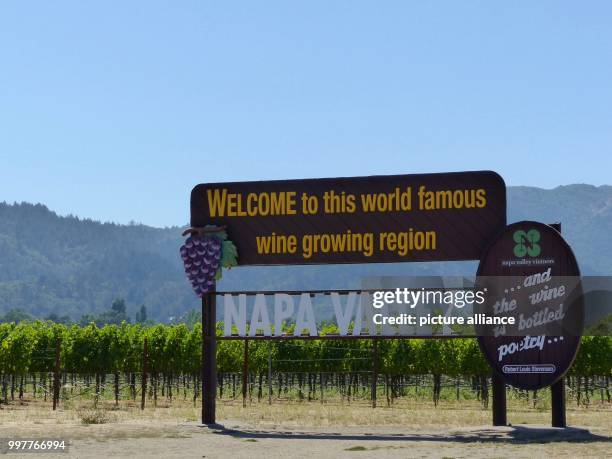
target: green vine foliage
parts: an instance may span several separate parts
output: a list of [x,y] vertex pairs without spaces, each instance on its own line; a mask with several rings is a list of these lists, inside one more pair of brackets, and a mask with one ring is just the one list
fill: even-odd
[[[191,329],[183,324],[145,327],[139,324],[108,325],[101,327],[91,324],[84,327],[59,325],[51,322],[36,321],[17,325],[10,323],[0,324],[0,372],[6,374],[21,374],[52,371],[55,357],[55,348],[58,338],[62,343],[61,363],[63,371],[86,374],[126,372],[140,372],[142,368],[144,338],[148,340],[148,366],[150,372],[166,374],[195,374],[199,372],[202,348],[201,327],[198,323]],[[297,340],[262,341],[254,340],[249,341],[250,371],[264,374],[268,369],[268,357],[272,356],[273,372],[359,372],[372,370],[372,341],[367,339],[345,340]],[[436,340],[398,339],[378,341],[379,373],[388,375],[425,374],[453,376],[488,376],[491,371],[474,338]],[[570,373],[576,376],[612,376],[612,337],[606,336],[582,337],[582,345]],[[243,340],[226,340],[217,343],[218,372],[241,372],[245,345]],[[325,334],[338,332],[333,326],[325,326],[322,330]],[[221,336],[224,324],[218,323],[217,332]]]

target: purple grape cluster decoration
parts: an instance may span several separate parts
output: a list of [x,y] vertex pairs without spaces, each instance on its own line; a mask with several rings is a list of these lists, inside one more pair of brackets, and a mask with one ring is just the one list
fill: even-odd
[[215,236],[207,235],[191,234],[180,248],[180,254],[184,264],[186,274],[197,296],[202,297],[205,293],[209,292],[214,284],[217,273],[221,266],[222,248],[222,240]]

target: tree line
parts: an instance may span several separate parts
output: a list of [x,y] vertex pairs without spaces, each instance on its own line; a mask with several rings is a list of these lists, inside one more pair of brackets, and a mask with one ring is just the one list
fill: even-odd
[[[99,314],[84,313],[78,321],[74,321],[70,316],[52,313],[40,320],[49,321],[69,326],[75,324],[83,326],[94,323],[99,327],[109,324],[119,325],[124,322],[130,323],[132,321],[128,315],[126,303],[123,298],[115,298],[112,303],[109,309]],[[13,308],[3,315],[0,315],[0,323],[21,322],[32,322],[38,319],[19,308]],[[151,324],[155,323],[148,318],[148,313],[147,308],[143,303],[134,315],[134,323]]]

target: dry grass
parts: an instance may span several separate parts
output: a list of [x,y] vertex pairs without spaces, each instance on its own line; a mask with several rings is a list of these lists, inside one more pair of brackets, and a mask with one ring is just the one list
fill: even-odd
[[[339,399],[325,404],[314,402],[298,402],[252,403],[243,408],[240,401],[222,401],[218,403],[218,421],[239,434],[217,434],[213,431],[196,427],[201,408],[183,400],[149,406],[142,412],[136,403],[123,401],[117,408],[112,401],[100,402],[94,410],[92,401],[61,403],[59,411],[53,412],[49,403],[33,401],[5,406],[0,411],[0,423],[5,437],[61,437],[70,439],[75,457],[152,457],[163,453],[164,457],[224,457],[231,450],[233,459],[243,458],[287,456],[308,458],[370,456],[373,452],[378,457],[563,457],[607,457],[612,443],[612,409],[608,406],[592,406],[588,409],[568,406],[568,424],[588,428],[596,437],[584,440],[518,440],[510,434],[502,434],[498,439],[490,441],[491,429],[478,427],[490,425],[491,413],[475,401],[443,401],[437,408],[425,401],[401,400],[392,407],[382,406],[372,410],[365,402],[342,404]],[[526,402],[510,400],[508,418],[511,423],[550,424],[550,411],[534,408]],[[461,435],[470,437],[461,441]]]
[[105,423],[113,422],[115,418],[110,410],[101,408],[93,408],[81,407],[76,410],[78,416],[83,424],[107,424]]
[[[441,403],[436,409],[432,403],[420,401],[396,403],[391,407],[384,406],[373,409],[363,404],[355,405],[323,405],[315,403],[272,404],[253,404],[243,408],[241,404],[223,404],[218,407],[218,419],[235,419],[246,420],[259,426],[332,426],[403,426],[417,429],[422,428],[480,426],[491,423],[491,409],[485,409],[477,402],[462,401]],[[592,407],[588,409],[568,407],[567,416],[568,424],[579,426],[598,426],[607,425],[612,431],[612,408],[598,409]],[[508,421],[513,424],[549,424],[551,416],[550,411],[542,411],[511,403],[508,410]]]
[[[325,403],[276,401],[272,404],[255,402],[242,406],[241,400],[217,402],[217,418],[219,422],[230,421],[244,421],[258,427],[289,427],[366,426],[398,426],[414,428],[459,427],[488,425],[491,420],[491,412],[476,401],[442,401],[436,409],[431,402],[420,400],[401,400],[390,407],[384,405],[373,409],[364,401],[349,404],[338,399]],[[89,424],[152,421],[178,424],[200,420],[200,405],[194,406],[192,402],[176,399],[171,403],[161,402],[155,407],[149,404],[143,412],[137,403],[123,401],[116,407],[112,401],[100,402],[96,409],[90,401],[62,403],[56,412],[51,411],[49,403],[31,400],[3,407],[0,411],[0,423],[41,424],[71,424],[81,422]],[[612,406],[605,404],[585,408],[568,405],[567,416],[568,424],[578,426],[607,427],[612,431]],[[508,419],[511,424],[540,424],[545,425],[550,423],[550,410],[534,409],[528,402],[509,401]]]

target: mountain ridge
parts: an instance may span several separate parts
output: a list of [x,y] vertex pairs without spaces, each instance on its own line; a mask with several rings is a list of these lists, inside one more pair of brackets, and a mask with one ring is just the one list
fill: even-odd
[[[180,226],[157,228],[141,224],[120,224],[73,216],[61,216],[41,204],[0,202],[0,315],[16,307],[40,318],[51,314],[68,315],[75,319],[86,313],[100,313],[108,309],[115,298],[125,298],[128,315],[133,316],[145,303],[153,320],[167,321],[199,306],[199,301],[192,292],[183,272],[178,252],[182,239]],[[612,242],[609,237],[612,231],[612,185],[571,184],[549,189],[524,186],[507,187],[508,222],[527,219],[551,223],[561,221],[563,234],[575,250],[583,274],[600,275],[612,274],[612,262],[604,254],[612,254]],[[295,266],[287,267],[245,267],[224,272],[224,278],[219,285],[220,289],[327,288],[346,288],[358,286],[362,277],[370,275],[431,275],[442,274],[469,275],[475,272],[476,262],[441,262],[437,263],[406,263],[396,264]]]

